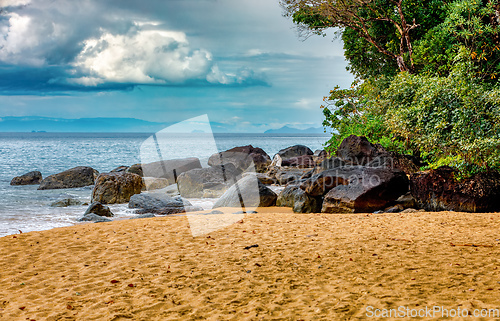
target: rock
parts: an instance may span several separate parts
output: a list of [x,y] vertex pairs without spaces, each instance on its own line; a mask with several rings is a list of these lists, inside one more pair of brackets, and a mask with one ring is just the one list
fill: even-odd
[[410,174],[419,170],[419,168],[426,165],[417,157],[409,155],[401,155],[393,152],[389,152],[383,148],[380,144],[371,144],[366,137],[352,135],[344,139],[337,150],[337,156],[346,162],[347,164],[356,166],[359,165],[371,167],[384,167],[392,169],[399,169],[404,171],[405,173]]
[[236,169],[235,165],[231,163],[228,163],[224,165],[217,165],[207,168],[194,169],[183,173],[179,176],[177,182],[179,191],[181,196],[189,198],[199,198],[204,197],[204,194],[211,197],[219,197],[233,184],[238,180],[238,176],[240,172]]
[[314,154],[311,149],[310,150],[307,146],[301,145],[295,145],[281,150],[277,153],[283,160],[295,157],[306,155],[312,155]]
[[111,172],[123,172],[125,171],[130,167],[126,166],[120,166],[110,171]]
[[345,138],[339,146],[337,150],[337,156],[339,157],[348,163],[355,165],[365,165],[369,163],[372,159],[380,155],[379,151],[376,146],[370,143],[366,137],[362,136],[350,135],[349,137]]
[[280,155],[276,154],[273,158],[272,162],[271,162],[270,166],[275,167],[281,167],[282,165],[282,159]]
[[132,196],[129,203],[129,208],[139,209],[135,212],[139,214],[147,213],[162,214],[160,215],[174,214],[204,210],[200,208],[192,206],[190,202],[180,197],[176,197],[174,198],[162,193],[144,193],[138,194]]
[[276,183],[276,179],[269,176],[266,175],[268,174],[260,173],[245,173],[244,172],[243,177],[250,175],[253,175],[257,177],[257,178],[262,184],[267,185],[271,185]]
[[65,171],[60,173],[51,175],[42,180],[37,190],[57,189],[70,188],[74,188],[88,186],[93,185],[95,180],[99,174],[99,172],[90,167],[80,166]]
[[146,164],[142,164],[143,176],[149,177],[153,177],[162,178],[168,179],[169,182],[174,183],[176,182],[178,177],[183,173],[194,169],[201,168],[201,164],[198,158],[193,157],[189,158],[165,160]]
[[91,213],[85,215],[76,221],[82,222],[89,221],[91,221],[96,223],[103,222],[109,222],[113,221],[105,217],[100,216],[96,214]]
[[321,150],[317,149],[319,150],[315,150],[313,156],[316,157],[327,157],[327,152],[325,150]]
[[446,167],[440,167],[438,169],[412,174],[410,180],[410,188],[412,196],[416,199],[418,206],[428,211],[439,211],[476,212],[495,212],[500,211],[500,173],[495,171],[477,174],[460,182],[456,180],[454,168]]
[[54,202],[49,205],[52,207],[65,207],[72,206],[83,205],[83,203],[81,201],[70,198],[64,198],[66,199],[59,200]]
[[126,169],[126,172],[135,174],[140,176],[143,177],[144,175],[143,171],[142,166],[141,164],[135,164]]
[[413,208],[417,207],[417,203],[415,199],[411,194],[410,192],[404,195],[403,195],[396,200],[396,203],[401,205],[404,208]]
[[400,204],[398,204],[391,207],[385,209],[384,212],[387,213],[398,213],[404,210],[404,207]]
[[294,200],[293,212],[298,213],[320,213],[322,208],[322,197],[313,197],[307,194],[299,187],[296,192]]
[[278,194],[276,202],[276,206],[281,207],[292,207],[293,209],[294,203],[295,193],[298,187],[300,186],[291,184],[287,186]]
[[303,175],[309,171],[302,169],[286,168],[282,168],[280,169],[279,169],[275,176],[277,181],[280,185],[285,185],[290,183],[294,183],[298,182]]
[[282,166],[288,166],[302,168],[311,168],[315,166],[316,165],[311,155],[301,155],[303,156],[291,157],[293,158],[284,159],[282,162]]
[[363,172],[364,168],[362,167],[351,167],[349,168],[343,168],[327,170],[323,171],[318,174],[313,175],[304,182],[300,187],[308,194],[312,196],[322,196],[326,194],[330,190],[335,187],[339,185],[347,185],[350,178],[359,176]]
[[408,191],[408,179],[406,175],[403,171],[387,169],[387,168],[362,168],[354,168],[351,175],[343,178],[344,180],[343,184],[333,187],[324,197],[322,208],[322,212],[327,213],[370,213],[385,208],[388,204],[392,203],[399,197]]
[[230,163],[232,163],[239,171],[244,172],[251,166],[253,161],[254,170],[261,173],[265,172],[270,164],[271,164],[271,160],[269,156],[265,151],[260,148],[255,148],[251,145],[246,146],[236,147],[223,152],[214,154],[209,158],[208,163],[209,166],[215,166]]
[[326,159],[322,161],[319,165],[315,167],[314,171],[315,175],[323,171],[335,169],[340,169],[345,167],[348,166],[343,160],[337,157],[331,157],[333,158]]
[[412,208],[406,208],[408,209],[404,209],[404,210],[400,212],[403,213],[413,213],[420,212],[416,209]]
[[113,173],[103,173],[98,176],[92,194],[92,202],[99,202],[104,204],[125,203],[129,201],[131,196],[137,194],[141,193],[143,185],[142,178],[138,175],[126,172],[118,172]]
[[319,213],[321,210],[321,198],[309,196],[297,185],[289,185],[283,189],[278,196],[276,203],[276,206],[292,207],[295,213]]
[[170,185],[168,179],[163,178],[149,177],[144,177],[142,178],[143,182],[143,186],[142,190],[148,190],[148,191],[160,189],[164,188]]
[[255,174],[258,179],[262,184],[267,185],[271,185],[276,183],[276,180],[271,177],[270,177],[265,174],[261,173],[257,173]]
[[10,185],[36,185],[40,184],[42,180],[42,176],[41,172],[37,171],[31,171],[31,172],[15,177],[11,180]]
[[84,214],[84,216],[85,216],[92,213],[100,216],[109,217],[113,217],[114,215],[109,208],[109,207],[102,204],[98,202],[94,202],[89,205],[89,206]]
[[319,164],[320,163],[326,159],[328,158],[328,153],[324,150],[317,150],[314,152],[313,159],[315,164]]
[[226,207],[249,207],[265,207],[274,206],[276,203],[277,195],[271,190],[263,184],[253,175],[248,175],[239,180],[239,181],[228,189],[219,199],[214,205],[213,208]]

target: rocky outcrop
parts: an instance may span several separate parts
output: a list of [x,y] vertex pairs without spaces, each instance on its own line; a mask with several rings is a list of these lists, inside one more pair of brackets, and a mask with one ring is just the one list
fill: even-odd
[[31,172],[15,177],[11,180],[10,185],[36,185],[40,184],[42,180],[42,176],[41,172],[37,171],[31,171]]
[[84,214],[84,216],[85,216],[92,213],[103,217],[113,217],[114,215],[109,208],[109,207],[102,204],[98,202],[93,202],[93,203],[89,205],[89,206]]
[[66,199],[59,200],[54,202],[49,205],[52,207],[65,207],[82,205],[84,204],[80,201],[72,198],[64,198]]
[[403,171],[387,169],[387,168],[361,168],[354,169],[349,176],[343,178],[343,184],[339,184],[331,189],[324,197],[322,208],[322,212],[327,213],[360,213],[377,211],[386,207],[408,191],[408,179],[406,175]]
[[239,181],[228,189],[219,199],[214,205],[213,208],[226,207],[265,207],[274,206],[276,203],[277,195],[271,190],[263,184],[253,175],[248,175],[239,180]]
[[80,166],[65,171],[57,174],[51,175],[42,180],[38,189],[41,190],[53,189],[74,188],[87,186],[94,185],[95,180],[99,174],[99,172],[90,167]]
[[208,161],[208,165],[212,166],[216,166],[229,163],[233,164],[238,170],[242,172],[246,170],[253,165],[255,171],[261,173],[265,172],[270,164],[271,164],[271,160],[269,156],[265,151],[260,148],[256,148],[251,145],[245,146],[237,147],[227,150],[223,152],[214,154],[210,157]]
[[189,158],[165,160],[146,164],[142,164],[142,168],[143,176],[148,177],[166,178],[172,184],[176,182],[178,177],[183,173],[194,169],[201,168],[201,164],[199,159],[194,157]]
[[195,207],[188,201],[180,197],[171,197],[161,193],[145,193],[132,196],[128,205],[130,208],[137,209],[136,213],[140,214],[149,213],[164,215],[198,211],[204,210],[201,208]]
[[321,211],[322,201],[322,197],[313,197],[307,194],[297,185],[289,185],[283,189],[278,196],[276,203],[276,206],[291,207],[295,213],[318,213]]
[[440,210],[467,212],[491,212],[500,211],[500,173],[494,172],[476,174],[470,178],[459,181],[456,179],[454,169],[447,167],[441,167],[437,169],[413,174],[410,179],[410,187],[411,193],[420,207],[428,211],[442,211]]
[[231,162],[224,165],[217,165],[207,168],[194,169],[183,173],[178,177],[178,185],[179,191],[182,197],[192,198],[213,197],[219,197],[233,184],[238,180],[239,171],[236,168]]
[[306,155],[312,155],[314,154],[311,149],[310,150],[307,146],[301,145],[293,145],[295,146],[288,147],[279,151],[277,154],[278,155],[284,160],[289,159],[295,157]]
[[129,201],[131,196],[140,193],[143,187],[143,182],[141,177],[135,174],[124,172],[115,172],[113,173],[104,173],[99,175],[96,181],[92,194],[92,202],[99,202],[104,204],[125,203]]

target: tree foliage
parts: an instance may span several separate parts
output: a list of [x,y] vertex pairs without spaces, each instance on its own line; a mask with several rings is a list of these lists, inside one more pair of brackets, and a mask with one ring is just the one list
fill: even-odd
[[389,149],[421,156],[433,166],[450,165],[459,168],[465,177],[481,170],[500,169],[500,87],[497,79],[500,75],[500,0],[457,0],[449,2],[430,0],[281,0],[284,10],[302,29],[321,35],[326,28],[339,28],[350,70],[359,78],[350,89],[335,88],[324,100],[323,112],[325,117],[323,125],[332,129],[332,137],[328,143],[330,149],[335,149],[345,137],[351,134],[363,135]]

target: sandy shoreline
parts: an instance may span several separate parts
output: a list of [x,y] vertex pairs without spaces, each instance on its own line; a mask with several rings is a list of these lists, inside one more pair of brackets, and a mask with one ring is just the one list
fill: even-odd
[[[476,214],[447,212],[400,214],[294,214],[286,208],[267,208],[246,216],[240,222],[202,236],[192,237],[187,218],[183,216],[117,221],[108,223],[88,224],[0,237],[0,320],[250,320],[315,320],[366,319],[367,307],[385,308],[435,306],[469,309],[500,308],[500,231],[500,213]],[[258,243],[258,247],[244,248]]]

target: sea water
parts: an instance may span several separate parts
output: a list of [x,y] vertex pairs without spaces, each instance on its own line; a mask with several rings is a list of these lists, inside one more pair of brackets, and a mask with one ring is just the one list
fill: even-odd
[[[140,162],[140,145],[152,134],[142,133],[0,133],[0,236],[31,231],[43,230],[76,224],[88,206],[84,205],[65,207],[51,207],[50,204],[61,199],[70,198],[86,203],[90,202],[92,187],[50,190],[37,190],[37,186],[9,186],[12,178],[34,170],[40,171],[44,177],[78,166],[89,166],[101,172],[108,172],[121,165],[129,166]],[[298,144],[305,145],[314,150],[323,148],[323,144],[328,140],[328,136],[321,134],[213,134],[219,152],[238,146],[250,145],[261,148],[272,157],[281,149]],[[167,158],[197,157],[206,160],[212,152],[199,143],[196,135],[184,134],[169,142],[172,153]],[[126,203],[110,206],[116,220],[134,216],[134,211],[128,208]],[[199,199],[190,201],[195,205],[209,209],[214,202]]]

